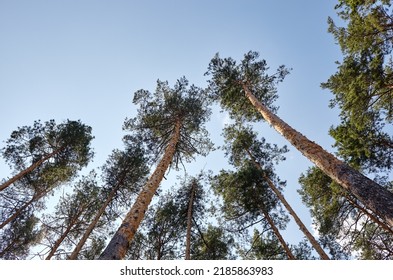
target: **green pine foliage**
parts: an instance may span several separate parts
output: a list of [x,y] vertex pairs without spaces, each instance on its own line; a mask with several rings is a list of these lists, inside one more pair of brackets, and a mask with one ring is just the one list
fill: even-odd
[[327,82],[322,83],[322,87],[331,91],[334,96],[329,106],[340,108],[342,124],[331,128],[330,133],[336,141],[335,145],[338,149],[338,154],[356,168],[365,170],[367,172],[385,172],[391,170],[392,166],[391,160],[393,155],[393,139],[391,134],[393,115],[393,67],[391,58],[393,27],[391,0],[383,1],[341,1],[336,7],[338,15],[346,25],[342,27],[337,26],[333,20],[329,18],[329,29],[340,46],[344,55],[343,62],[337,62],[338,66],[337,72],[331,76]]

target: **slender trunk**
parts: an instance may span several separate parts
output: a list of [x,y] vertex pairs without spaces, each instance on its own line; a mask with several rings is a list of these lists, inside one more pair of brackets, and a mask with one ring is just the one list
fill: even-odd
[[280,233],[278,228],[275,225],[273,221],[265,209],[262,206],[261,210],[265,217],[271,228],[275,234],[290,260],[294,260],[296,259],[295,257],[290,250],[290,249],[284,239]]
[[[265,206],[262,200],[259,202],[263,205],[262,206],[260,209],[269,225],[270,225],[270,227],[273,231],[286,253],[288,257],[288,259],[293,260],[295,260],[296,259],[294,255],[292,253],[290,249],[284,239],[280,233],[278,228],[277,228],[265,207]],[[258,196],[255,190],[254,188],[254,199],[258,198]]]
[[393,234],[393,230],[390,228],[371,213],[365,208],[359,205],[353,198],[348,195],[345,195],[345,197],[349,202],[349,203],[369,217],[369,218],[383,229],[391,234]]
[[15,245],[16,241],[15,238],[18,238],[16,237],[15,237],[10,244],[7,245],[6,248],[2,249],[4,250],[0,252],[0,258],[4,258],[3,257],[6,253],[10,251],[11,253],[13,252],[13,248],[11,248]]
[[2,184],[0,186],[0,191],[4,190],[5,189],[11,185],[11,184],[20,179],[27,174],[31,172],[42,164],[49,159],[61,152],[64,148],[65,147],[62,147],[49,154],[33,164],[29,167],[25,169],[13,177]]
[[0,225],[0,229],[1,229],[9,223],[16,219],[22,212],[24,210],[32,204],[40,199],[48,193],[47,191],[43,191],[39,194],[34,194],[32,198],[22,206],[18,209],[6,220],[2,223]]
[[162,241],[160,240],[161,238],[159,237],[157,250],[156,254],[157,252],[157,259],[155,260],[161,260],[162,256],[161,255]]
[[9,223],[16,219],[22,212],[24,210],[29,206],[35,201],[36,201],[36,197],[35,199],[34,195],[31,199],[18,209],[7,219],[4,222],[0,224],[0,229],[1,229]]
[[191,259],[190,255],[191,239],[191,229],[193,213],[193,207],[195,191],[195,182],[193,182],[192,185],[191,192],[189,200],[188,210],[187,217],[187,224],[186,239],[186,243],[185,260],[189,260]]
[[46,260],[50,260],[53,256],[61,244],[73,228],[74,227],[83,220],[82,214],[83,214],[88,206],[88,204],[84,203],[78,207],[78,210],[69,222],[69,223],[66,229],[62,235],[58,238],[54,245],[52,249],[46,258]]
[[203,233],[199,227],[197,223],[194,218],[193,216],[192,219],[199,234],[203,242],[209,251],[212,251],[212,249],[209,244],[205,239]]
[[379,216],[391,226],[393,226],[393,193],[384,188],[338,159],[318,145],[310,140],[290,126],[274,114],[253,95],[244,83],[243,88],[247,97],[252,104],[261,114],[266,121],[270,124],[306,157],[310,160],[326,174],[356,197],[369,209]]
[[113,189],[104,203],[101,207],[93,220],[89,225],[82,237],[69,257],[68,259],[72,260],[76,260],[76,259],[78,255],[92,231],[93,231],[102,215],[105,211],[110,202],[112,201],[119,188],[119,187]]
[[49,260],[54,256],[54,255],[61,244],[67,236],[71,230],[74,225],[75,224],[70,224],[66,229],[62,235],[57,239],[55,243],[47,257],[44,259]]
[[179,118],[175,124],[174,132],[171,139],[160,162],[137,198],[131,209],[127,214],[119,228],[99,258],[100,259],[112,259],[114,260],[123,259],[136,232],[140,223],[144,217],[150,203],[163,178],[173,159],[180,136],[181,121]]
[[[299,227],[299,229],[303,232],[314,248],[318,253],[320,255],[321,259],[328,260],[330,259],[319,244],[312,235],[293,209],[287,201],[284,196],[270,179],[267,175],[263,175],[263,177],[267,182],[269,186],[277,196],[283,204],[290,214],[292,216]],[[259,170],[263,171],[261,165],[256,161],[254,157],[249,150],[245,149],[251,159]]]

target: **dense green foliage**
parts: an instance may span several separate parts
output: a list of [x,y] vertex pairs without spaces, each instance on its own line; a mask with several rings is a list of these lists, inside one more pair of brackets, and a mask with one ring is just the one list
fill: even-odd
[[174,129],[174,125],[177,121],[181,122],[181,135],[172,164],[177,169],[179,163],[188,162],[193,159],[196,154],[206,155],[212,147],[212,143],[209,140],[207,131],[204,126],[209,119],[211,111],[205,98],[206,94],[204,90],[193,85],[189,87],[189,83],[187,79],[183,77],[171,88],[168,83],[158,80],[156,89],[154,93],[144,90],[140,90],[135,93],[133,101],[138,106],[138,113],[136,117],[126,119],[124,125],[124,129],[130,131],[132,135],[137,134],[140,139],[146,146],[146,151],[152,154],[154,161],[161,158],[173,134]]
[[[322,87],[330,90],[333,95],[330,106],[339,108],[341,123],[330,129],[329,133],[336,141],[334,145],[337,149],[337,154],[353,167],[373,176],[382,174],[374,179],[391,191],[390,172],[392,168],[393,150],[392,125],[393,102],[392,89],[392,59],[391,61],[393,27],[391,1],[387,0],[373,1],[351,1],[341,0],[335,7],[339,17],[345,25],[338,27],[332,18],[328,19],[329,29],[340,46],[344,56],[342,62],[337,62],[338,66],[337,70]],[[325,246],[330,248],[331,255],[336,258],[343,258],[355,251],[359,251],[358,258],[367,259],[392,259],[392,229],[349,193],[342,189],[318,169],[314,168],[301,175],[299,181],[302,187],[300,193],[306,206],[310,208],[313,219]]]
[[254,107],[250,105],[245,95],[243,85],[246,85],[254,94],[262,102],[274,112],[278,109],[273,103],[278,97],[276,87],[278,83],[282,81],[289,72],[284,66],[280,66],[273,75],[269,75],[267,72],[269,69],[265,60],[259,60],[259,53],[250,51],[244,57],[242,61],[238,64],[233,58],[220,58],[218,54],[212,59],[208,67],[208,70],[205,75],[211,76],[208,89],[210,98],[220,102],[222,108],[228,110],[232,118],[237,119],[244,119],[253,121],[262,119],[261,115],[256,111]]
[[46,156],[58,151],[50,161],[40,166],[41,172],[46,175],[49,171],[53,171],[54,166],[71,176],[83,167],[86,166],[93,156],[90,145],[92,139],[91,132],[91,127],[83,124],[79,121],[72,121],[68,120],[65,122],[57,125],[53,119],[43,124],[39,121],[35,121],[33,126],[26,126],[20,127],[11,133],[10,138],[6,141],[6,145],[2,150],[2,156],[14,171],[14,173],[18,173]]
[[340,155],[351,164],[357,168],[373,172],[384,171],[392,169],[393,147],[393,139],[390,132],[392,128],[393,112],[393,71],[391,58],[393,29],[392,10],[390,6],[390,1],[341,1],[336,7],[339,16],[347,25],[339,28],[330,17],[329,22],[329,32],[333,34],[340,46],[344,55],[343,61],[338,64],[338,71],[325,82],[322,87],[330,90],[334,96],[330,103],[332,107],[337,106],[341,111],[340,115],[342,123],[336,127],[331,128],[330,133],[336,140],[336,146]]

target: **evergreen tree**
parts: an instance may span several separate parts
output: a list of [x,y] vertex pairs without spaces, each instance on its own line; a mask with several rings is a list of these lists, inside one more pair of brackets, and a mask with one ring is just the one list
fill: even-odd
[[191,245],[192,256],[191,259],[196,260],[222,260],[233,259],[233,256],[231,250],[234,244],[234,240],[232,236],[227,233],[220,227],[209,225],[205,231],[201,231],[199,236]]
[[100,194],[100,206],[97,210],[94,217],[76,246],[69,259],[76,259],[79,253],[87,240],[100,221],[102,222],[103,215],[105,215],[105,223],[110,224],[122,213],[123,209],[130,206],[131,196],[137,193],[140,189],[146,178],[148,171],[146,164],[146,159],[144,155],[144,151],[141,143],[135,140],[126,142],[126,151],[114,150],[102,169],[104,185]]
[[225,127],[224,134],[225,140],[227,143],[226,147],[227,153],[230,157],[230,162],[236,166],[240,166],[248,161],[254,162],[256,168],[260,170],[264,180],[266,181],[268,185],[293,218],[314,248],[323,259],[330,259],[313,236],[308,230],[304,224],[282,194],[273,181],[275,177],[274,170],[274,163],[285,158],[281,155],[287,151],[286,147],[278,149],[277,145],[272,145],[266,142],[264,138],[259,141],[256,135],[249,126],[246,128],[241,126],[233,125]]
[[92,219],[99,206],[99,188],[95,172],[90,172],[90,174],[81,178],[81,180],[76,183],[72,194],[64,194],[60,199],[58,204],[55,208],[54,214],[44,215],[43,224],[46,233],[45,238],[48,242],[47,246],[50,250],[47,254],[45,259],[48,260],[55,256],[58,259],[63,259],[68,255],[68,250],[82,234],[86,229],[89,223]]
[[149,209],[141,225],[140,230],[141,235],[137,239],[132,241],[131,247],[128,253],[129,258],[137,256],[141,259],[156,260],[179,259],[179,246],[181,241],[185,234],[186,225],[180,215],[181,208],[173,193],[168,191],[165,195],[161,196],[157,204],[150,208]]
[[210,87],[211,97],[215,100],[219,100],[223,108],[229,110],[230,114],[238,119],[245,119],[254,121],[264,119],[270,124],[296,148],[331,178],[355,196],[369,209],[386,221],[389,225],[393,227],[393,193],[389,191],[332,155],[294,129],[274,114],[275,108],[271,103],[277,98],[275,84],[283,80],[288,71],[281,65],[275,75],[269,75],[265,72],[268,70],[265,60],[257,61],[259,55],[255,52],[248,52],[239,65],[231,58],[221,59],[217,54],[210,63],[207,74],[211,74]]
[[247,162],[238,168],[236,172],[222,170],[219,175],[214,176],[212,183],[212,187],[214,191],[222,196],[223,202],[222,210],[225,220],[230,221],[231,227],[231,231],[241,233],[247,233],[247,230],[255,225],[260,225],[263,229],[267,229],[271,230],[279,241],[281,246],[285,251],[288,259],[295,259],[295,258],[288,245],[280,233],[280,229],[283,230],[289,219],[283,214],[277,199],[263,178],[262,173],[253,163]]
[[42,231],[38,227],[39,219],[34,215],[30,209],[24,212],[11,222],[10,226],[1,231],[0,238],[0,259],[10,259],[8,260],[25,259],[29,255],[29,251],[31,247],[38,244],[42,238]]
[[200,236],[200,228],[204,226],[207,211],[206,206],[206,194],[203,187],[203,181],[207,178],[201,172],[198,176],[194,177],[185,176],[178,187],[173,188],[164,195],[160,195],[158,203],[151,207],[141,225],[140,234],[137,239],[132,242],[130,250],[127,254],[128,258],[145,259],[192,259],[192,245]]
[[42,210],[45,206],[42,200],[57,187],[71,180],[82,167],[86,165],[91,160],[93,153],[91,152],[90,143],[93,137],[91,135],[91,128],[83,124],[79,121],[68,121],[58,125],[53,121],[46,122],[44,126],[39,122],[35,122],[33,127],[25,126],[13,132],[7,142],[7,146],[1,150],[5,159],[15,171],[16,175],[1,185],[0,199],[3,205],[9,206],[1,209],[0,217],[3,219],[0,222],[0,230],[8,225],[20,215],[25,212]]
[[330,17],[329,21],[329,32],[333,34],[343,53],[344,57],[343,61],[338,64],[338,69],[322,87],[330,90],[334,96],[330,105],[340,109],[341,124],[330,129],[330,133],[336,140],[335,145],[338,149],[338,154],[351,165],[358,169],[370,172],[390,171],[392,167],[393,149],[393,139],[390,132],[393,118],[393,67],[391,58],[393,27],[391,0],[365,1],[342,0],[335,7],[340,18],[346,25],[339,28]]
[[[340,187],[320,170],[316,168],[308,169],[306,174],[301,176],[299,180],[302,188],[299,192],[302,196],[303,202],[310,208],[313,219],[319,233],[327,241],[338,242],[342,247],[341,251],[350,254],[355,251],[368,252],[361,255],[360,258],[370,258],[373,256],[377,256],[386,258],[391,256],[393,236],[393,232],[391,228],[376,217],[348,192]],[[329,247],[335,248],[334,245]]]
[[151,151],[155,159],[161,158],[152,174],[137,198],[133,206],[127,214],[119,228],[100,257],[100,259],[123,259],[152,199],[162,180],[166,171],[171,167],[178,168],[179,164],[192,160],[196,154],[206,155],[212,145],[209,140],[204,125],[210,115],[210,111],[207,106],[204,91],[194,86],[188,87],[188,81],[183,78],[178,80],[174,88],[170,88],[167,82],[157,81],[157,91],[153,94],[145,90],[136,91],[134,98],[134,103],[139,105],[138,116],[125,122],[125,128],[139,135],[140,139],[145,143],[147,151]]
[[286,260],[286,255],[285,251],[281,245],[279,241],[275,235],[270,233],[264,235],[264,232],[260,232],[258,229],[254,229],[254,232],[252,237],[251,244],[250,248],[246,251],[242,250],[240,254],[244,259],[253,260],[253,259],[260,260]]
[[191,177],[185,176],[177,193],[176,198],[179,204],[179,215],[186,227],[185,236],[185,243],[184,257],[187,260],[193,259],[191,250],[192,244],[200,233],[198,231],[206,222],[206,217],[208,214],[208,210],[206,206],[207,200],[207,194],[204,188],[204,184],[206,183],[207,177],[205,173],[202,172],[195,177]]
[[2,154],[6,162],[8,162],[16,175],[6,181],[0,185],[0,192],[15,182],[25,177],[35,171],[34,177],[45,176],[57,176],[56,174],[62,173],[63,177],[63,181],[68,181],[83,167],[90,161],[93,155],[90,147],[90,143],[93,138],[91,135],[91,128],[83,124],[79,121],[72,121],[68,120],[62,124],[56,125],[55,120],[47,121],[44,125],[39,121],[35,121],[33,126],[23,126],[12,132],[10,137],[6,142],[7,146],[2,149]]

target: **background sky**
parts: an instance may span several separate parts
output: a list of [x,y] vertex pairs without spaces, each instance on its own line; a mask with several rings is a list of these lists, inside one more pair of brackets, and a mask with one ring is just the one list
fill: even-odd
[[[320,89],[320,83],[326,81],[336,70],[335,61],[342,59],[341,53],[331,34],[327,33],[327,16],[335,18],[334,6],[338,1],[292,0],[275,1],[261,0],[196,0],[192,1],[180,0],[154,1],[110,0],[34,0],[0,0],[0,148],[4,146],[11,132],[19,126],[32,125],[35,120],[47,121],[54,118],[58,124],[67,119],[80,120],[93,128],[95,161],[83,171],[86,172],[103,164],[113,149],[122,147],[122,125],[126,117],[135,117],[136,110],[132,103],[133,93],[140,89],[154,91],[157,79],[166,80],[172,85],[183,75],[193,84],[204,87],[207,79],[204,75],[210,60],[218,51],[222,57],[231,56],[239,61],[248,50],[259,51],[262,59],[266,59],[273,72],[281,63],[292,69],[291,73],[279,87],[278,115],[296,129],[331,152],[333,141],[328,134],[328,128],[338,122],[338,111],[328,108],[331,92]],[[299,175],[312,165],[270,126],[261,123],[257,132],[269,142],[288,146],[287,160],[277,167],[277,172],[281,179],[288,181],[284,195],[307,226],[311,225],[309,211],[302,204],[297,192]],[[217,171],[226,167],[221,151],[217,151],[186,166],[189,174],[197,174],[201,169]],[[221,130],[229,118],[215,110],[207,127],[211,134],[211,138],[218,146],[222,144]],[[294,244],[301,240],[302,234],[292,222],[283,236],[288,242]],[[0,157],[0,179],[10,176],[10,171],[4,160]],[[184,174],[172,172],[165,185],[175,185],[175,175]]]

